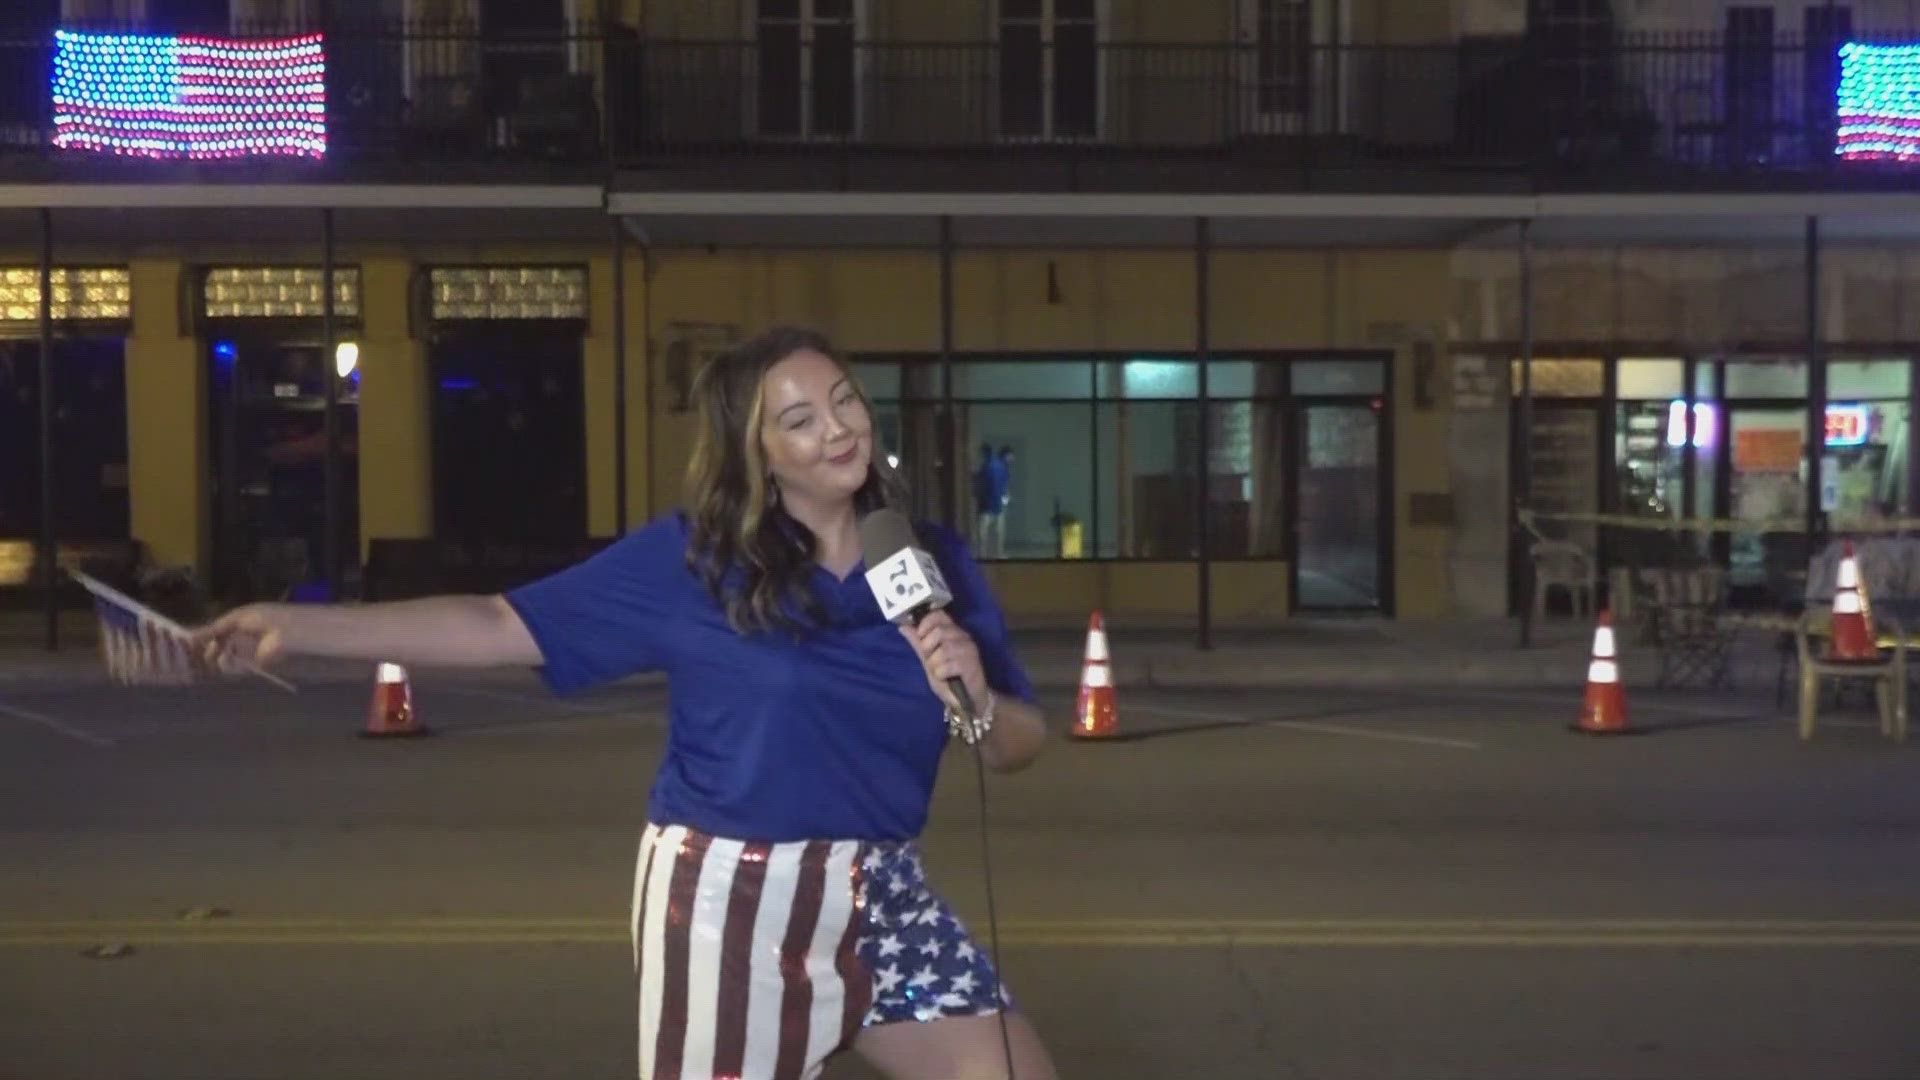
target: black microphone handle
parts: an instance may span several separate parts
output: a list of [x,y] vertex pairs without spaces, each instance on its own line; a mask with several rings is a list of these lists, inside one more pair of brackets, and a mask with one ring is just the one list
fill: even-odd
[[[955,677],[947,679],[947,683],[967,720],[978,719],[979,713],[971,699],[970,695],[961,679]],[[917,628],[921,621],[935,609],[924,605],[909,612],[909,622]]]
[[979,715],[962,680],[956,677],[947,679],[948,685],[960,705],[962,712],[968,720],[977,720]]

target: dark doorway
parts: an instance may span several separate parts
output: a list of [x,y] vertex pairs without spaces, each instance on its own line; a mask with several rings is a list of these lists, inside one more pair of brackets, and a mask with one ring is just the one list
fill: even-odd
[[1323,404],[1300,405],[1295,414],[1299,441],[1294,459],[1297,464],[1297,504],[1293,594],[1297,611],[1383,611],[1386,606],[1386,561],[1391,555],[1385,512],[1390,504],[1385,496],[1386,427],[1380,403]]
[[434,464],[435,536],[444,539],[483,540],[581,539],[587,536],[587,515],[582,338],[575,324],[490,323],[441,327],[435,335],[431,355]]
[[[130,537],[127,419],[124,342],[118,338],[79,338],[54,341],[52,369],[54,386],[53,446],[54,528],[61,540],[121,540]],[[40,380],[38,340],[0,341],[0,464],[0,537],[37,537],[40,529]]]
[[[228,599],[276,598],[323,576],[325,526],[325,384],[335,368],[321,341],[299,336],[282,339],[216,336],[207,346],[212,443],[209,454],[214,513],[213,556],[215,594]],[[359,563],[358,369],[340,382],[338,401],[340,514],[336,538],[344,567]]]

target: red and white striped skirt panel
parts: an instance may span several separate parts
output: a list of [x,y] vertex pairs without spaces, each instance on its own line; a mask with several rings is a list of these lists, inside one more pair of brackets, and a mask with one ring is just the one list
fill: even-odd
[[639,998],[639,1075],[642,1080],[711,1080],[736,1077],[757,1080],[812,1080],[828,1057],[857,1033],[872,1001],[872,974],[855,953],[860,842],[847,840],[764,843],[714,837],[684,827],[650,824],[642,835],[631,916]]

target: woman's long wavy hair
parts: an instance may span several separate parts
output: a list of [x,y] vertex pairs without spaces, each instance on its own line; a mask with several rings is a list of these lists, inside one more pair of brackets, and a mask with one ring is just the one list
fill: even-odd
[[[696,376],[692,396],[701,421],[688,469],[686,501],[690,527],[688,563],[726,610],[730,624],[742,634],[780,628],[798,631],[822,618],[822,608],[810,584],[816,561],[815,537],[774,499],[761,435],[765,376],[770,368],[798,351],[815,351],[847,367],[824,334],[805,328],[785,326],[771,329],[711,359]],[[886,464],[875,440],[867,479],[854,497],[857,513],[906,506],[905,484],[896,470]],[[872,403],[855,379],[855,389],[872,417]]]

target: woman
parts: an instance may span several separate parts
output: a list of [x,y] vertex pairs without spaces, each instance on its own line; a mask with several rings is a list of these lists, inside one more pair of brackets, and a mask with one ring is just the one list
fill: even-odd
[[[589,561],[501,596],[437,598],[346,607],[255,605],[236,610],[199,633],[216,662],[301,654],[446,665],[534,665],[556,691],[574,691],[643,671],[667,671],[671,696],[668,749],[653,788],[639,856],[631,921],[639,986],[641,1077],[811,1078],[830,1054],[849,1046],[890,1078],[1004,1077],[1003,1021],[1018,1080],[1050,1080],[1054,1068],[1031,1023],[1012,1011],[990,960],[925,881],[916,844],[950,730],[975,737],[989,766],[1012,771],[1032,761],[1046,735],[1029,680],[1010,649],[1004,619],[977,565],[950,529],[922,529],[955,599],[914,628],[886,624],[865,581],[858,523],[862,514],[902,502],[899,479],[874,452],[872,414],[863,392],[818,333],[776,328],[712,362],[695,385],[702,424],[690,467],[688,508],[629,534]],[[947,680],[958,677],[983,715],[984,734],[958,721]]]

